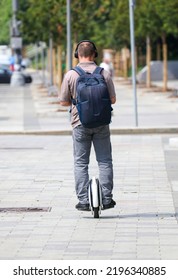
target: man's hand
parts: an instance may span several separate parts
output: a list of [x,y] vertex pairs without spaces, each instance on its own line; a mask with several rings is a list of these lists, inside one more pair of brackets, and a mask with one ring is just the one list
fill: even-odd
[[115,96],[111,98],[111,104],[114,104],[116,101],[116,97]]

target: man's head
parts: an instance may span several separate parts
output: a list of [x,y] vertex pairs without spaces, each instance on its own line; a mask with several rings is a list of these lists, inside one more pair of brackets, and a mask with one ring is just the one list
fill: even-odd
[[79,42],[77,46],[75,51],[74,56],[77,58],[81,57],[82,58],[93,58],[93,59],[97,57],[98,55],[96,47],[94,43],[88,40],[84,40],[80,42]]

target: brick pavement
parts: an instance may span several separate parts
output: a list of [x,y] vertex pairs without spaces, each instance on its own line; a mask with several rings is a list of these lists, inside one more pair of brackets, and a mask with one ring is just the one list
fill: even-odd
[[[0,259],[126,259],[178,259],[178,226],[177,221],[178,199],[178,184],[177,165],[178,147],[177,134],[156,134],[160,128],[169,128],[168,132],[172,133],[172,128],[177,128],[177,120],[178,100],[174,98],[168,98],[170,93],[153,92],[140,88],[138,90],[139,118],[141,133],[135,134],[132,91],[131,87],[127,84],[117,82],[116,86],[119,101],[115,107],[112,127],[116,134],[112,134],[114,169],[114,195],[117,205],[114,209],[103,211],[100,219],[94,219],[90,213],[75,211],[76,198],[74,188],[72,146],[71,132],[68,111],[61,111],[60,107],[56,102],[56,97],[49,97],[43,89],[34,84],[30,87],[11,89],[7,86],[0,86],[0,123],[0,208],[8,208],[33,207],[38,208],[45,207],[49,208],[49,212],[21,211],[0,212]],[[96,175],[96,163],[92,152],[90,168],[90,175]],[[52,131],[63,132],[67,135],[47,135]],[[155,128],[154,134],[147,133],[149,128]],[[121,127],[126,128],[127,135],[122,134]],[[25,132],[32,132],[32,135],[23,135]],[[35,135],[33,131],[43,134],[44,135]]]
[[[166,169],[167,164],[165,151],[176,151],[166,143],[173,135],[112,135],[115,180],[114,195],[117,205],[114,209],[103,211],[100,219],[94,219],[90,212],[78,212],[74,207],[77,202],[74,189],[72,147],[71,136],[44,136],[0,135],[0,164],[1,168],[0,175],[0,208],[15,207],[51,207],[51,212],[0,212],[0,259],[138,259],[178,259],[178,237],[177,210],[173,196],[173,189],[178,181],[178,177],[172,181]],[[92,153],[90,175],[94,175],[96,171],[96,164],[93,151]]]

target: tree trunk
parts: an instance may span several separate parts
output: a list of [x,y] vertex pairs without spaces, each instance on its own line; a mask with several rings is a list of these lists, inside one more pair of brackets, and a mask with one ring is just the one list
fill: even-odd
[[53,84],[56,85],[56,51],[54,47],[53,49],[53,53],[52,57],[53,61]]
[[119,75],[119,67],[120,53],[121,52],[117,51],[114,56],[114,68],[115,76],[118,77]]
[[167,91],[167,78],[168,74],[167,71],[167,47],[166,40],[166,36],[164,33],[162,37],[163,47],[163,90],[164,92]]
[[147,75],[146,84],[149,89],[151,86],[151,49],[150,38],[151,37],[147,36],[146,41],[146,47],[147,45],[146,51],[147,55],[146,53],[147,67]]
[[63,46],[59,45],[57,51],[58,60],[57,58],[58,64],[57,62],[58,71],[57,69],[58,75],[58,86],[60,87],[62,83],[62,47]]
[[[72,66],[75,67],[78,63],[78,59],[76,59],[73,55]],[[77,46],[77,43],[74,43],[73,48],[73,54],[74,54],[74,52]]]
[[160,43],[157,43],[157,48],[156,52],[157,60],[160,61],[161,59],[161,48]]
[[123,50],[123,73],[124,71],[123,75],[124,73],[124,78],[127,79],[128,77],[128,63],[127,54],[127,50],[126,46]]

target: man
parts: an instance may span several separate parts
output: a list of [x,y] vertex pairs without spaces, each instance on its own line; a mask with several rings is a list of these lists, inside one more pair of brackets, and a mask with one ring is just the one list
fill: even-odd
[[[91,146],[93,142],[99,169],[99,180],[102,191],[102,197],[103,209],[113,208],[116,203],[112,198],[113,182],[113,171],[111,147],[109,125],[104,125],[94,128],[87,128],[82,125],[80,121],[76,106],[71,103],[71,95],[75,100],[76,94],[76,82],[79,76],[77,72],[73,70],[71,70],[66,73],[62,83],[60,95],[60,104],[63,106],[72,106],[71,115],[71,124],[73,128],[73,139],[74,161],[75,186],[77,195],[79,202],[75,208],[82,211],[89,211],[88,188],[89,178],[88,169]],[[79,43],[75,51],[75,55],[79,60],[78,66],[87,72],[92,73],[97,66],[94,61],[95,57],[97,57],[97,50],[95,44],[87,39]],[[116,103],[116,96],[114,86],[110,75],[107,71],[103,70],[102,73],[106,82],[110,96],[111,104]]]

